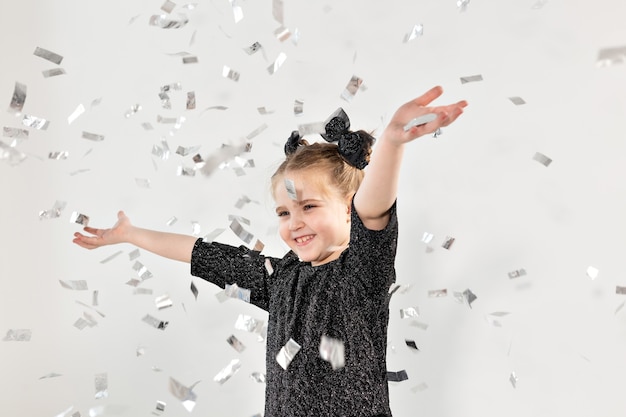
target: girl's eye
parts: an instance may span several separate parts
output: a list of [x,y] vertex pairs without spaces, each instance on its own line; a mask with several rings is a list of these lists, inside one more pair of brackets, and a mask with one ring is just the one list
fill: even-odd
[[278,217],[283,217],[288,215],[290,213],[286,211],[281,211],[277,213]]
[[304,205],[303,208],[306,211],[311,209],[315,207],[315,206],[311,204],[306,204],[308,205]]

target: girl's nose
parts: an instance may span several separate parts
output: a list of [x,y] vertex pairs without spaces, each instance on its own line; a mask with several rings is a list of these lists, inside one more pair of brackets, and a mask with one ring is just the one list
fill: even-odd
[[290,217],[289,222],[289,230],[297,230],[303,226],[303,222],[302,221],[298,215],[293,215],[293,213]]

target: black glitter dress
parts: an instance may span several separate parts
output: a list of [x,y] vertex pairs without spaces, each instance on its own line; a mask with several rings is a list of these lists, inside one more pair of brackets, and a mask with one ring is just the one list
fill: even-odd
[[[218,243],[204,243],[200,238],[194,246],[191,263],[191,274],[223,287],[229,283],[251,290],[251,303],[269,312],[267,336],[265,417],[335,416],[348,417],[390,416],[386,363],[387,331],[389,316],[389,287],[396,280],[394,267],[398,229],[395,203],[388,224],[381,232],[365,229],[353,206],[350,245],[337,260],[315,267],[300,261],[291,251],[281,259],[261,256],[242,246],[238,248]],[[322,335],[343,341],[345,350],[345,367],[334,371],[330,363],[320,358],[319,348]],[[285,371],[276,360],[276,356],[291,337],[302,347]],[[270,276],[265,265],[266,258],[270,260],[274,271]]]

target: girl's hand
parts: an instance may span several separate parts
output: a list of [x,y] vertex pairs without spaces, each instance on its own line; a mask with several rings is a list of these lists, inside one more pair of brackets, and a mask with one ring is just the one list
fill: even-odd
[[[438,86],[433,88],[421,96],[406,103],[397,109],[383,134],[386,139],[396,144],[404,144],[426,134],[433,133],[438,129],[449,125],[463,113],[463,108],[467,106],[467,102],[463,100],[453,104],[433,107],[429,106],[430,103],[440,96],[443,92],[442,87]],[[412,127],[405,131],[404,128],[412,119],[430,113],[436,114],[436,119],[421,125]]]
[[126,242],[128,242],[128,235],[133,226],[128,218],[123,211],[118,211],[118,220],[112,228],[106,229],[99,229],[91,227],[84,227],[84,231],[94,236],[84,235],[78,232],[74,233],[73,243],[87,249],[94,249],[102,246]]

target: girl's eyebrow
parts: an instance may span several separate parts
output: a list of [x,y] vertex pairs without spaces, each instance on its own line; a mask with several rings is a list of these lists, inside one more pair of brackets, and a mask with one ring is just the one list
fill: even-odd
[[[321,203],[322,201],[323,200],[315,199],[304,199],[306,200],[298,201],[297,204],[301,206],[308,204],[312,202]],[[282,211],[286,211],[287,209],[283,206],[279,206],[275,208],[276,213],[277,212]]]

